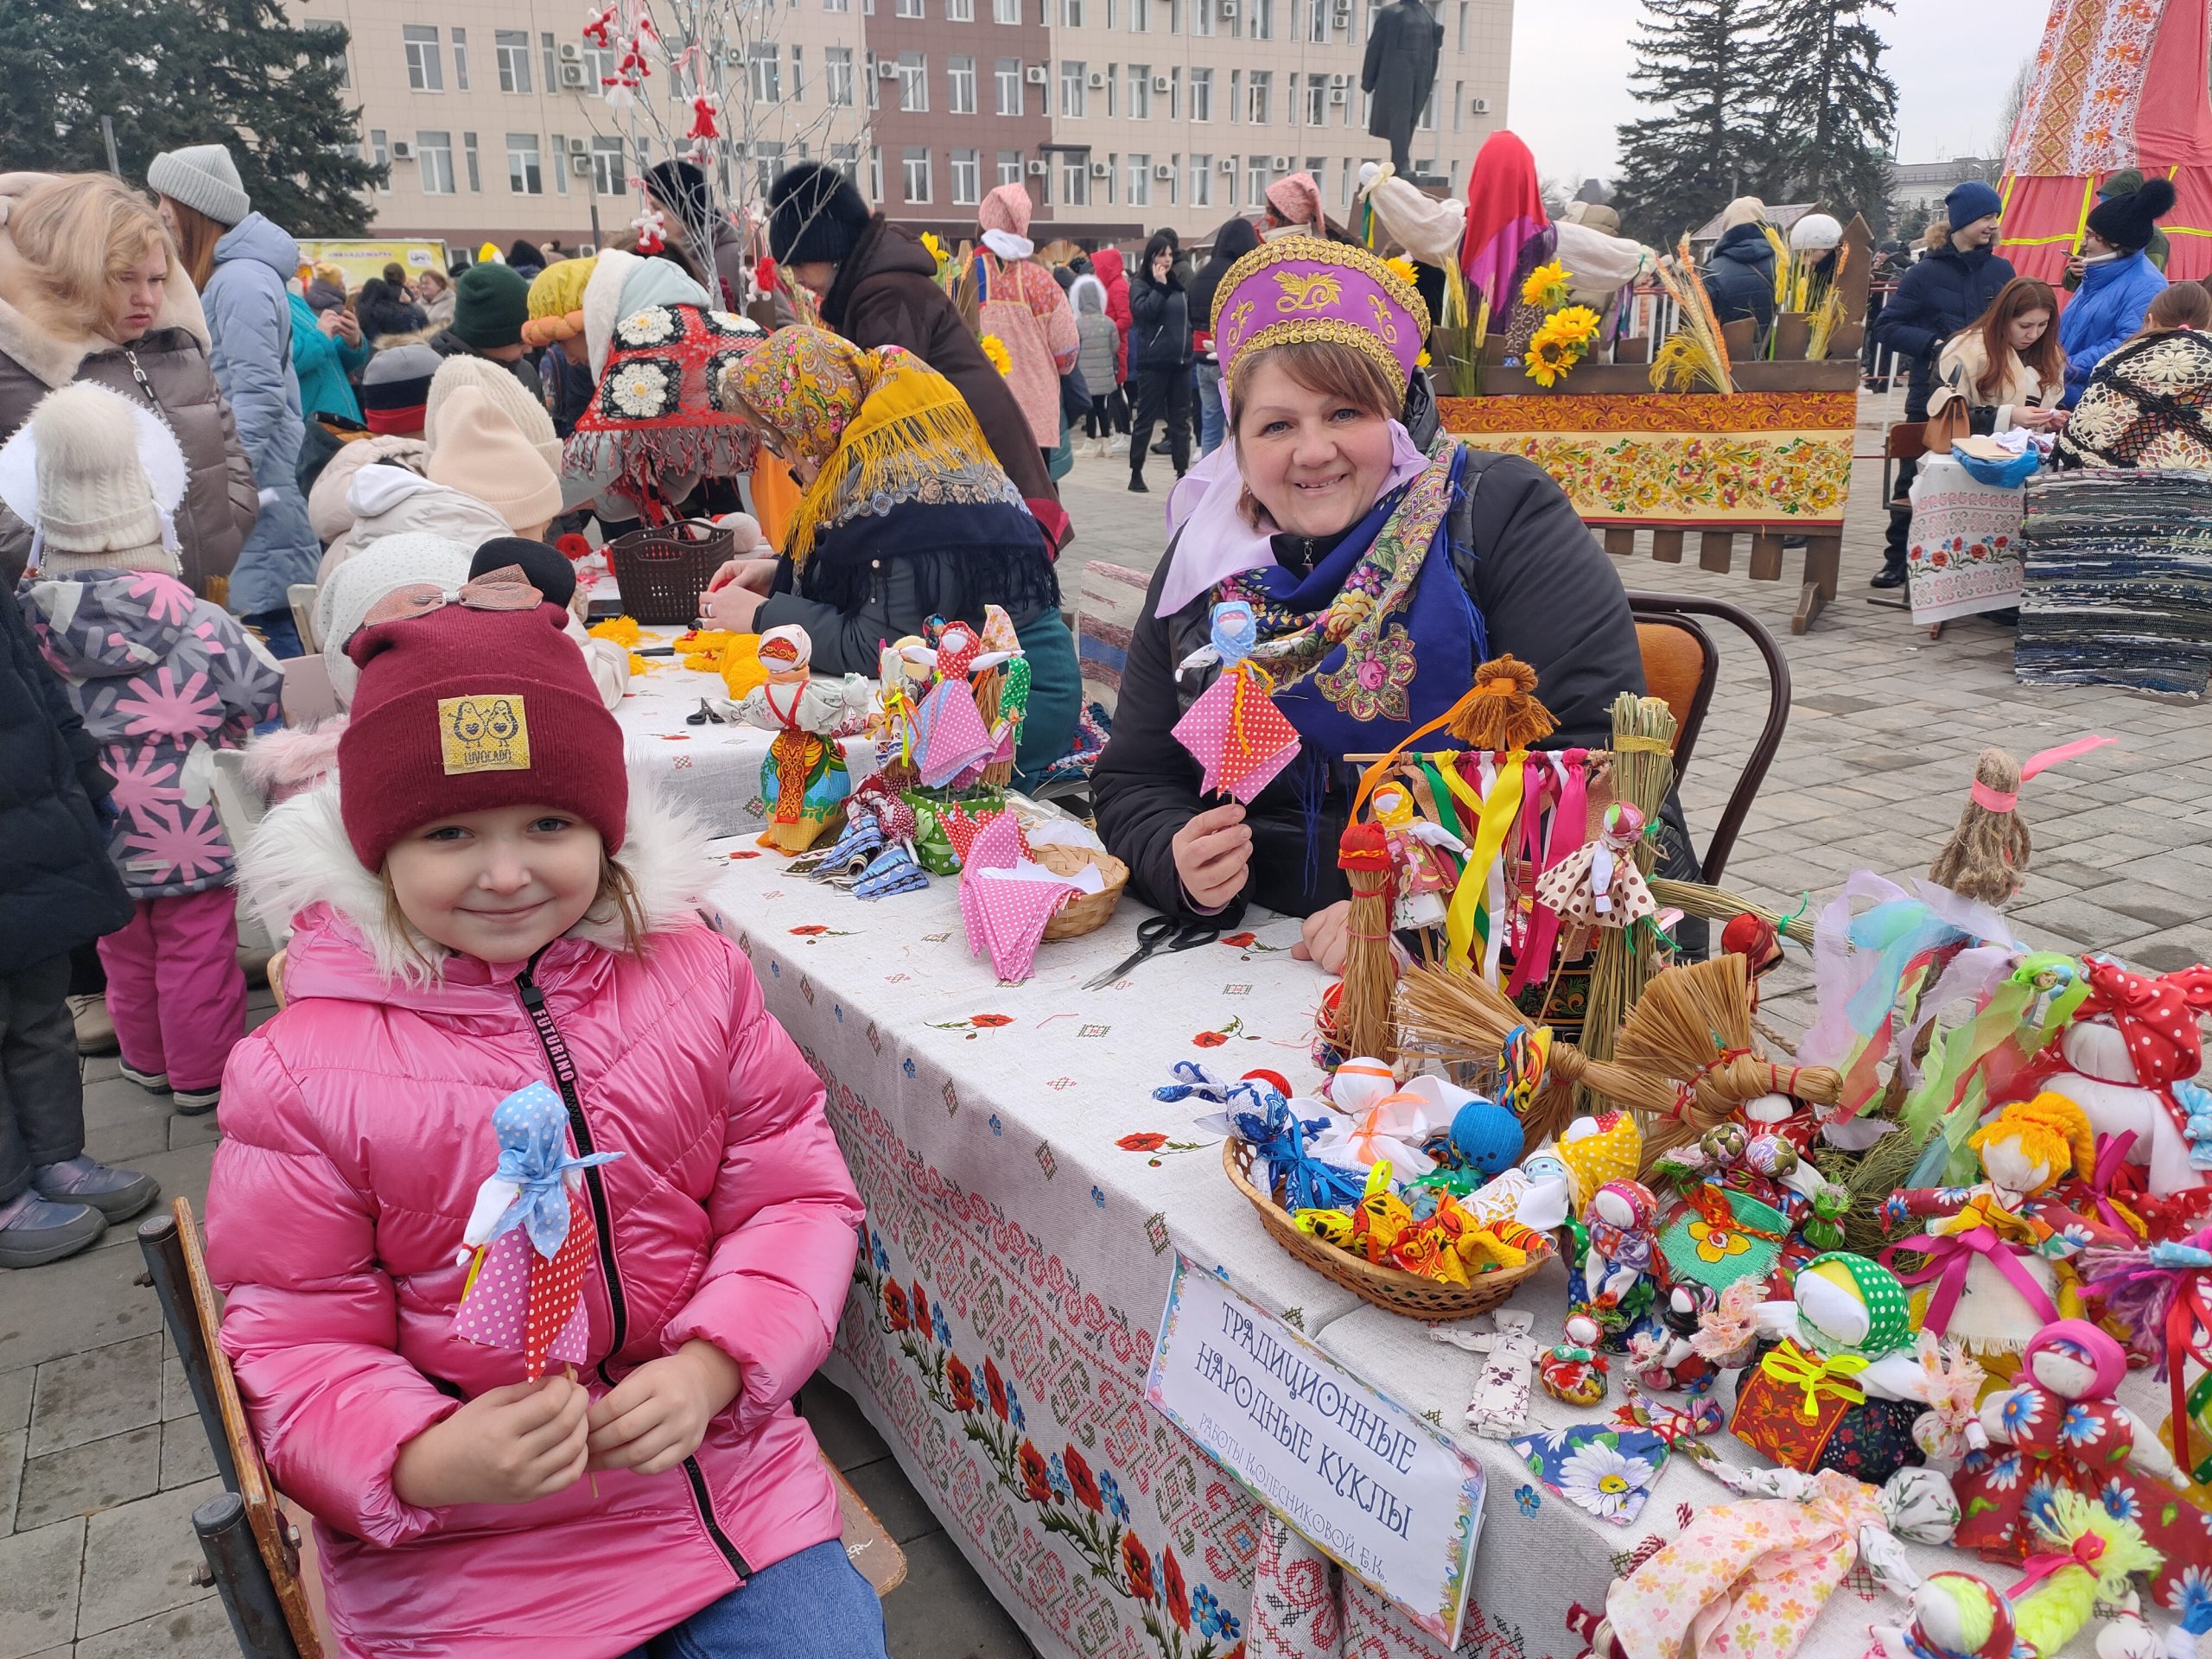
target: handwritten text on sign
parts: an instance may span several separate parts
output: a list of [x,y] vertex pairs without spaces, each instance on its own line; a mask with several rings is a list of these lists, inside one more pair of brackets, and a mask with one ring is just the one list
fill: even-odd
[[1301,1535],[1408,1611],[1449,1646],[1458,1643],[1484,1491],[1481,1467],[1439,1430],[1393,1402],[1225,1283],[1179,1255],[1147,1386],[1147,1399]]

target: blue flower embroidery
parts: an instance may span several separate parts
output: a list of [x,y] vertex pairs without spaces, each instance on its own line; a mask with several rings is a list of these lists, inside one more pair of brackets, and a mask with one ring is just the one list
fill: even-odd
[[990,1131],[995,1136],[1002,1135],[1003,1128],[1001,1118],[997,1114],[992,1114],[988,1120]]
[[1090,1189],[1090,1196],[1095,1206],[1103,1209],[1105,1205],[1105,1198],[1102,1189],[1095,1184]]
[[1062,1456],[1055,1452],[1049,1461],[1049,1480],[1057,1497],[1065,1501],[1071,1497],[1071,1489],[1065,1473]]
[[1117,1522],[1126,1524],[1130,1517],[1130,1510],[1120,1489],[1117,1479],[1110,1471],[1100,1471],[1097,1477],[1102,1497],[1108,1510]]
[[932,1303],[931,1308],[932,1327],[933,1333],[938,1344],[948,1347],[951,1346],[951,1333],[941,1301]]
[[1010,1378],[1006,1384],[1006,1391],[1008,1402],[1010,1420],[1013,1427],[1019,1433],[1026,1428],[1026,1416],[1014,1386]]
[[910,1079],[913,1078],[917,1074],[917,1068],[914,1060],[910,1057],[902,1063],[902,1070],[905,1076]]
[[1541,1507],[1541,1496],[1531,1485],[1524,1484],[1516,1489],[1515,1495],[1516,1503],[1523,1516],[1535,1516]]

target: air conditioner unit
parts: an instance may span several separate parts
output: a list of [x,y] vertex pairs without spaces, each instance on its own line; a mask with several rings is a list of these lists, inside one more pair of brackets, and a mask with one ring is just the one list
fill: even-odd
[[580,176],[590,176],[594,169],[593,159],[589,154],[573,154],[569,157],[571,174]]
[[588,138],[582,137],[569,137],[564,140],[566,150],[572,155],[588,155],[589,151],[589,143]]
[[1272,169],[1279,174],[1289,171],[1293,164],[1293,158],[1287,156],[1276,156],[1272,158]]
[[881,80],[893,80],[899,78],[899,67],[896,62],[887,60],[878,60],[875,68],[876,78]]
[[1223,156],[1217,164],[1217,170],[1223,174],[1234,175],[1237,169],[1237,162],[1235,156]]
[[1344,106],[1347,101],[1347,92],[1345,88],[1340,86],[1331,89],[1330,102],[1332,106]]
[[738,46],[728,46],[724,48],[723,56],[724,63],[732,67],[741,67],[746,62],[746,53],[744,48]]
[[1030,159],[1027,163],[1027,174],[1033,177],[1043,177],[1048,175],[1048,162],[1041,159]]
[[582,46],[576,41],[561,42],[556,51],[559,61],[566,63],[580,63],[582,60]]
[[1112,172],[1111,163],[1102,161],[1092,161],[1090,164],[1090,173],[1091,177],[1098,179],[1110,178]]
[[1107,84],[1107,78],[1103,72],[1093,71],[1089,73],[1087,79],[1087,86],[1092,90],[1105,90]]
[[1473,114],[1481,115],[1489,113],[1491,109],[1490,100],[1483,97],[1475,97],[1471,99],[1471,110]]
[[1217,16],[1225,20],[1235,20],[1237,16],[1237,6],[1236,0],[1218,0],[1217,10]]
[[1173,180],[1177,173],[1173,163],[1161,162],[1154,164],[1153,172],[1154,179],[1166,180]]
[[1043,86],[1048,84],[1049,73],[1048,65],[1041,64],[1028,66],[1024,72],[1024,79],[1027,84]]
[[560,84],[563,89],[579,90],[586,88],[588,85],[587,68],[580,63],[563,62],[558,65]]
[[1346,88],[1349,84],[1349,76],[1344,73],[1337,73],[1331,76],[1330,82],[1332,88]]
[[393,142],[391,147],[391,156],[394,160],[404,161],[414,159],[414,146],[409,141],[401,140]]
[[1332,10],[1332,22],[1335,27],[1346,29],[1350,28],[1351,15],[1351,7],[1344,5],[1338,5]]
[[1171,90],[1171,80],[1169,76],[1163,74],[1156,74],[1152,77],[1152,90],[1156,92],[1166,93]]

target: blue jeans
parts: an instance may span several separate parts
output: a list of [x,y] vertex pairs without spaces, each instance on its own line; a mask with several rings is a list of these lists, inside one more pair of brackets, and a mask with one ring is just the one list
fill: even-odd
[[238,620],[261,634],[271,655],[280,659],[304,656],[304,646],[299,637],[292,612],[289,607],[242,615]]
[[1211,453],[1221,445],[1226,436],[1226,416],[1219,397],[1220,370],[1217,363],[1199,362],[1197,366],[1197,400],[1200,425],[1200,453],[1205,455]]
[[707,1606],[624,1659],[886,1659],[886,1635],[880,1599],[864,1578],[852,1567],[841,1541],[834,1538],[799,1552],[759,1572],[741,1587]]

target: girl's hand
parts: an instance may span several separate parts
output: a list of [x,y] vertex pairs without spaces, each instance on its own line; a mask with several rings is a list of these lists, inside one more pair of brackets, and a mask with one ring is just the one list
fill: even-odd
[[335,318],[334,328],[350,346],[359,346],[361,340],[361,329],[357,317],[350,312],[340,308],[328,315]]
[[2059,423],[2057,411],[2031,406],[2023,406],[2014,409],[2012,416],[2013,424],[2032,429],[2047,429]]
[[463,1503],[521,1503],[560,1492],[586,1472],[588,1390],[564,1377],[546,1376],[536,1383],[512,1384],[488,1390],[401,1446],[393,1473],[394,1490],[402,1500],[417,1507],[435,1508]]
[[1303,922],[1301,942],[1291,949],[1293,959],[1311,960],[1326,974],[1342,975],[1348,952],[1348,922],[1350,900],[1338,901],[1307,916]]
[[752,631],[755,616],[766,599],[741,580],[734,580],[702,593],[700,601],[701,615],[712,627],[741,632]]
[[674,1467],[698,1448],[709,1421],[735,1398],[742,1380],[739,1363],[710,1343],[696,1338],[685,1343],[676,1353],[642,1365],[588,1410],[590,1469],[632,1469],[643,1475],[655,1475]]
[[1245,807],[1234,802],[1198,813],[1185,823],[1172,839],[1172,849],[1177,872],[1185,894],[1194,907],[1205,911],[1217,911],[1238,895],[1245,885],[1252,849],[1252,832],[1245,822]]

